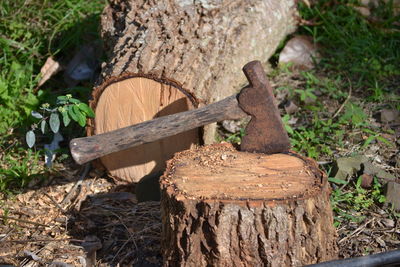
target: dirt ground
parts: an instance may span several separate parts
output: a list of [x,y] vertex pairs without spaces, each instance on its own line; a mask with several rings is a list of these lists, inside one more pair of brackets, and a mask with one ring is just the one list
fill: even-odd
[[[138,203],[132,187],[117,186],[102,173],[95,170],[88,171],[88,168],[78,168],[75,164],[60,169],[57,175],[45,185],[15,196],[15,198],[1,202],[2,220],[0,227],[0,264],[19,266],[90,266],[94,263],[98,266],[161,266],[162,262],[160,241],[161,229],[159,202],[148,202]],[[340,252],[340,257],[352,257],[400,248],[400,221],[389,217],[383,209],[370,210],[368,218],[360,225],[353,223],[343,225],[338,229]]]
[[0,227],[0,264],[8,264],[16,266],[90,266],[94,263],[98,266],[160,266],[162,262],[160,250],[160,240],[161,226],[159,206],[159,202],[149,202],[137,203],[133,188],[117,186],[110,180],[100,176],[96,171],[89,172],[83,168],[79,169],[65,168],[60,170],[59,175],[40,188],[33,189],[6,201],[1,202],[2,220]]

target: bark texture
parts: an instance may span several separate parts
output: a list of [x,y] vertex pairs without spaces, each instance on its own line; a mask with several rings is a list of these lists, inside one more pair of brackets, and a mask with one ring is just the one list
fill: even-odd
[[[244,1],[216,0],[163,0],[159,1],[129,0],[112,0],[105,9],[102,16],[102,35],[111,60],[103,66],[100,82],[111,77],[117,77],[126,72],[148,74],[158,78],[167,78],[177,81],[202,104],[211,103],[233,94],[246,80],[240,69],[249,61],[257,59],[265,63],[274,52],[280,41],[295,29],[295,16],[296,12],[294,0],[251,0]],[[204,135],[204,142],[209,143],[214,141],[214,130],[206,128]]]
[[[337,258],[336,231],[333,225],[333,218],[329,200],[330,190],[326,175],[320,171],[314,161],[295,155],[272,155],[268,156],[234,151],[231,146],[213,146],[177,154],[168,164],[167,170],[161,180],[162,190],[162,200],[161,204],[163,224],[162,246],[165,266],[301,266],[329,260]],[[219,168],[215,167],[215,175],[201,175],[194,170],[205,168],[205,173],[219,164]],[[297,166],[291,167],[283,162],[283,165],[275,163],[285,158]],[[183,175],[182,170],[192,169],[194,174]],[[259,162],[264,162],[260,168],[254,167],[257,163],[257,157],[261,157]],[[200,166],[207,160],[212,160],[209,166]],[[213,181],[214,185],[208,188],[206,181]],[[268,167],[268,161],[272,161],[274,167]],[[242,165],[243,161],[252,160],[246,165]],[[296,174],[301,181],[296,185]],[[205,189],[196,186],[196,184],[204,185]],[[302,168],[298,163],[300,159],[303,163]],[[198,166],[193,166],[193,162],[199,162]],[[237,178],[242,181],[238,185]],[[207,191],[213,192],[207,196]],[[219,180],[220,186],[215,185]],[[223,162],[218,162],[221,157]],[[223,173],[217,173],[222,169]]]

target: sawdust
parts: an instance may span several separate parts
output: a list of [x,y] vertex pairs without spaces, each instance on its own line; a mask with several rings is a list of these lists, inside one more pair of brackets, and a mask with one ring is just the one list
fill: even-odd
[[[47,266],[53,264],[62,264],[58,266],[87,266],[93,258],[97,266],[143,266],[143,264],[154,264],[149,266],[157,266],[161,265],[160,242],[161,222],[158,202],[137,203],[135,195],[131,193],[134,189],[126,187],[118,187],[109,180],[98,176],[93,172],[85,177],[78,187],[73,186],[79,182],[78,174],[70,169],[65,169],[44,187],[34,189],[7,199],[2,195],[0,215],[0,264],[8,264],[16,266]],[[94,237],[100,241],[96,244],[92,244],[88,241]],[[64,201],[69,194],[73,193],[70,201]],[[97,247],[94,254],[90,251],[93,247]]]

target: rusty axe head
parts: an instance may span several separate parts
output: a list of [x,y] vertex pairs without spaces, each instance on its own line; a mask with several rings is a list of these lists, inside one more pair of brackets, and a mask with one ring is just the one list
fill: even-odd
[[290,147],[290,143],[288,135],[284,128],[278,109],[274,102],[274,98],[271,86],[268,82],[262,66],[259,61],[252,61],[244,66],[243,70],[250,84],[241,90],[238,97],[239,106],[242,110],[251,115],[251,119],[246,128],[245,135],[242,139],[241,146],[242,151],[263,153],[270,154],[274,153],[287,152]]

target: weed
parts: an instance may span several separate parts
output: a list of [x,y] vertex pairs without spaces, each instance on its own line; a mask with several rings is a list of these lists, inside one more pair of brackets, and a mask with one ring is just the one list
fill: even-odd
[[363,109],[356,104],[354,103],[347,103],[345,106],[345,110],[344,114],[340,117],[339,122],[342,124],[355,127],[363,126],[367,125],[366,124],[367,115],[364,113]]
[[40,157],[39,153],[32,150],[26,150],[21,147],[17,147],[10,152],[1,156],[0,178],[0,191],[9,193],[11,189],[12,190],[19,190],[27,186],[32,179],[40,179],[44,178],[45,172],[43,166],[39,164]]
[[[379,205],[385,202],[385,197],[383,191],[383,186],[379,182],[376,176],[373,181],[373,185],[371,189],[365,189],[361,187],[362,178],[360,177],[354,182],[349,182],[333,178],[329,178],[329,181],[334,184],[338,184],[342,187],[333,186],[336,187],[332,192],[331,197],[331,203],[333,211],[336,213],[335,220],[337,225],[344,220],[350,220],[355,222],[359,222],[363,220],[365,216],[361,216],[359,213],[370,208],[373,205]],[[351,187],[345,190],[347,186]]]
[[95,115],[92,109],[86,104],[75,98],[74,99],[70,93],[65,96],[61,96],[57,97],[57,106],[52,108],[50,106],[48,103],[44,103],[40,109],[40,112],[32,111],[32,116],[39,120],[39,122],[31,125],[31,130],[27,132],[26,136],[26,140],[29,147],[33,147],[35,143],[35,136],[34,131],[39,128],[44,135],[48,124],[53,133],[58,133],[61,125],[60,120],[60,114],[63,121],[64,126],[66,127],[70,124],[71,120],[75,121],[82,127],[86,127],[86,121],[87,117],[94,117]]
[[228,136],[224,141],[234,144],[240,144],[241,142],[242,137],[245,135],[245,128],[240,128],[240,130],[239,131]]
[[329,156],[333,154],[333,150],[336,147],[341,147],[343,144],[343,139],[345,131],[340,123],[334,123],[332,119],[325,120],[321,120],[316,112],[310,126],[308,127],[301,126],[294,130],[291,136],[292,145],[295,150],[308,156],[314,158],[318,158],[320,155],[322,153]]

